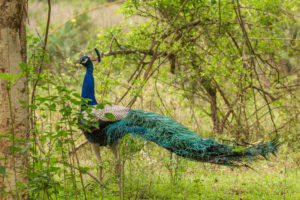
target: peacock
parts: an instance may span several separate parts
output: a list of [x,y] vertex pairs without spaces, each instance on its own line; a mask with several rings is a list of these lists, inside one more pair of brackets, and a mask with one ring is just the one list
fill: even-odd
[[[215,139],[204,139],[194,132],[173,119],[153,112],[128,108],[116,105],[111,105],[99,106],[95,97],[95,90],[93,73],[94,67],[91,57],[85,56],[76,61],[86,68],[86,72],[83,83],[81,96],[84,101],[81,106],[81,111],[82,117],[79,121],[86,139],[90,142],[100,164],[101,160],[99,146],[110,146],[117,158],[116,142],[126,134],[134,135],[153,142],[166,149],[180,156],[191,160],[211,163],[229,166],[239,166],[243,165],[245,158],[252,158],[261,155],[265,157],[270,153],[275,154],[279,146],[278,138],[269,142],[253,145],[249,145],[247,148],[236,145],[219,144]],[[96,48],[95,50],[98,56],[98,62],[102,61],[100,54]]]

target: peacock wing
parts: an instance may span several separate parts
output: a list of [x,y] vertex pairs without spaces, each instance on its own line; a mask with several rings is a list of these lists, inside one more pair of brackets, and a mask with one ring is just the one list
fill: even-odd
[[[118,121],[126,117],[130,109],[122,106],[116,105],[104,105],[106,106],[102,109],[97,108],[97,106],[92,106],[90,112],[83,111],[83,118],[91,122],[98,122],[99,120],[102,121],[109,122]],[[114,119],[110,118],[107,117],[107,113],[112,114]]]

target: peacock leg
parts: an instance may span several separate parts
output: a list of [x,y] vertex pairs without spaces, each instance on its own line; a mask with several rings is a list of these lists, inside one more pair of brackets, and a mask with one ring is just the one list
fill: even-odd
[[98,159],[99,169],[99,179],[101,182],[103,178],[102,173],[103,172],[102,161],[100,153],[100,149],[99,144],[95,143],[90,143],[95,155],[96,155],[97,161]]
[[118,141],[113,144],[109,146],[114,155],[116,162],[115,173],[119,176],[121,172],[121,167],[119,155],[119,141]]

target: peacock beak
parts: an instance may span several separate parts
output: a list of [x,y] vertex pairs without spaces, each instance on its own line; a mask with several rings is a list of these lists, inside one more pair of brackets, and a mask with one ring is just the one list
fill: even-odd
[[82,59],[79,59],[75,61],[74,64],[80,64],[81,60]]

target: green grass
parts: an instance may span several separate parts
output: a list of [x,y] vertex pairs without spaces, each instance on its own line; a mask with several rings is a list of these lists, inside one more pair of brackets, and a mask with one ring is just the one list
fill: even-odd
[[[183,178],[175,183],[171,183],[169,177],[165,175],[160,176],[157,174],[151,177],[143,176],[126,177],[125,192],[126,199],[213,199],[237,199],[241,200],[252,199],[268,199],[272,200],[279,199],[300,199],[299,174],[299,170],[287,171],[286,175],[282,173],[264,174],[264,172],[259,173],[251,172],[248,170],[239,170],[239,173],[222,172],[220,171],[203,173],[203,169],[199,169],[196,175]],[[115,187],[111,186],[111,192],[105,191],[98,193],[99,197],[103,195],[104,199],[119,199],[116,185]],[[98,194],[91,191],[91,197]]]
[[[299,155],[294,153],[287,157],[282,154],[277,157],[271,157],[270,160],[259,160],[250,164],[255,170],[247,168],[232,168],[189,161],[181,158],[170,161],[170,154],[166,151],[162,151],[158,148],[150,147],[148,157],[144,153],[138,152],[126,161],[124,183],[123,189],[124,199],[162,199],[171,200],[184,199],[188,200],[193,199],[203,199],[208,200],[223,199],[250,200],[254,199],[275,200],[279,200],[283,199],[292,200],[300,199],[300,172],[299,167],[295,161]],[[84,179],[87,186],[88,199],[120,199],[119,194],[118,179],[113,175],[111,151],[104,151],[104,159],[106,164],[104,164],[105,172],[104,182],[106,182],[105,188],[99,188],[95,182],[89,179]],[[90,166],[95,165],[96,161],[93,157],[86,157],[88,163],[82,161]],[[177,178],[171,178],[171,172],[174,176],[175,171],[177,171]],[[147,145],[143,150],[147,150]],[[92,173],[97,174],[96,170]]]
[[[138,199],[274,199],[300,199],[299,175],[299,171],[295,170],[287,171],[287,173],[274,172],[270,174],[265,171],[259,171],[259,173],[244,169],[240,170],[236,170],[236,172],[220,171],[213,171],[209,170],[206,172],[207,169],[199,168],[194,175],[185,176],[180,180],[174,183],[170,183],[169,177],[165,175],[161,177],[157,175],[148,180],[148,184],[144,184],[143,186],[134,188],[127,186],[127,190],[134,194],[140,193]],[[151,187],[151,181],[153,182]]]
[[[281,151],[278,157],[271,157],[270,160],[258,160],[249,164],[254,170],[247,168],[234,168],[190,161],[182,158],[174,157],[170,160],[170,153],[152,144],[144,146],[142,150],[129,153],[127,152],[123,178],[122,193],[123,199],[142,200],[146,199],[169,200],[196,200],[200,199],[209,200],[250,200],[254,199],[263,200],[295,200],[300,199],[300,173],[298,159],[299,161],[299,153],[289,153],[287,155]],[[38,188],[40,195],[34,194],[37,199],[66,199],[71,200],[80,199],[84,199],[84,194],[80,182],[78,171],[76,171],[76,185],[75,188],[73,180],[68,174],[64,180],[62,171],[53,173],[54,177],[50,179],[45,175],[40,177],[34,177],[39,179],[33,186]],[[83,180],[87,195],[87,199],[102,199],[107,200],[120,199],[119,180],[114,173],[114,160],[111,152],[106,148],[102,148],[102,156],[104,171],[104,187],[99,187],[98,183],[88,176],[84,175]],[[89,167],[89,172],[97,176],[97,163],[96,159],[92,154],[88,146],[80,149],[78,153],[81,167]],[[35,169],[41,173],[47,173],[47,169]],[[49,169],[56,167],[63,167],[59,165],[53,166]]]

